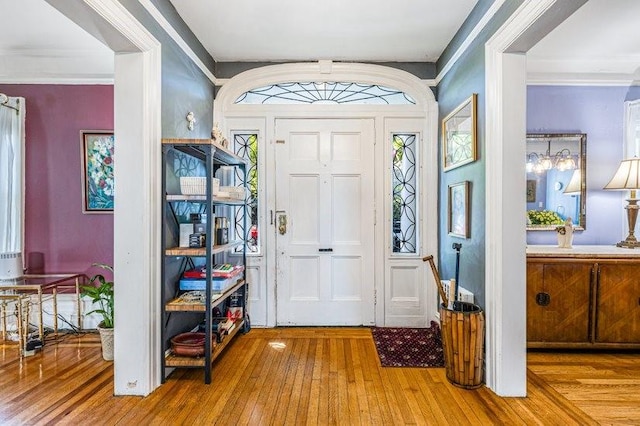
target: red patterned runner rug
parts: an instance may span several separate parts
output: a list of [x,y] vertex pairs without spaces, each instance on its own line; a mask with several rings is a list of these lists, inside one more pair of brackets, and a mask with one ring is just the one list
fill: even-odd
[[437,322],[431,320],[431,328],[402,328],[372,327],[372,333],[374,341],[381,363],[382,367],[444,367],[444,360],[440,328]]

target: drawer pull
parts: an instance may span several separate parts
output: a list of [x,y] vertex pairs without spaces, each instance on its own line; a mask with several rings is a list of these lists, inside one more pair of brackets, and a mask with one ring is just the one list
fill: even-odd
[[549,293],[541,292],[536,294],[536,303],[540,306],[546,306],[550,304],[550,297]]

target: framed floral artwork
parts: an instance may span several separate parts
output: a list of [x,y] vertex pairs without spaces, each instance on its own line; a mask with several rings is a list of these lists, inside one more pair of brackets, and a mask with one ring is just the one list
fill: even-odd
[[443,166],[444,172],[472,162],[477,160],[477,142],[476,138],[477,118],[477,94],[473,94],[443,119],[442,126],[442,135],[443,143],[442,148]]
[[114,131],[88,131],[84,130],[80,132],[81,144],[82,174],[83,213],[106,213],[113,212],[114,204]]
[[469,193],[470,181],[464,181],[459,183],[453,184],[448,186],[448,234],[455,237],[466,238],[470,238],[469,203]]

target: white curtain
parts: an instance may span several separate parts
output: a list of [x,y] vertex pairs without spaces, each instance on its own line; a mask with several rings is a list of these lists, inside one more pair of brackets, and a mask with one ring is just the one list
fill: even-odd
[[6,105],[0,105],[0,253],[14,253],[23,251],[24,220],[24,178],[25,98],[10,97]]

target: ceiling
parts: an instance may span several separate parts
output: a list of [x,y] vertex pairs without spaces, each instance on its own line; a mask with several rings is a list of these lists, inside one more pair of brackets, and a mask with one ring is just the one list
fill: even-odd
[[319,2],[308,0],[238,0],[232,1],[210,0],[170,0],[177,11],[216,61],[302,61],[326,59],[336,60],[365,61],[435,62],[478,0],[348,0],[326,0]]
[[[439,56],[475,4],[477,0],[396,0],[392,2],[380,0],[326,0],[321,5],[301,0],[238,0],[227,2],[216,0],[171,0],[178,12],[214,58],[218,61],[295,61],[327,59],[357,61],[435,61]],[[564,79],[607,82],[640,80],[640,34],[634,21],[640,14],[640,0],[590,0],[527,53],[529,82],[557,82]],[[113,77],[113,52],[74,24],[43,0],[0,0],[0,11],[4,19],[0,29],[0,82],[110,82]]]
[[113,52],[67,18],[43,0],[0,0],[0,14],[2,21],[0,28],[0,82],[11,83],[50,82],[54,81],[65,82],[100,82],[113,81]]
[[640,32],[639,28],[640,10],[640,0],[590,0],[531,49],[527,53],[528,74],[529,82],[541,82],[568,79],[573,81],[611,83],[635,80],[640,81]]

